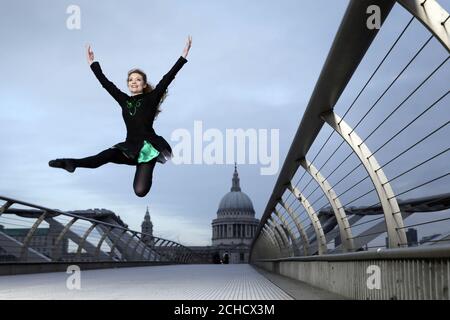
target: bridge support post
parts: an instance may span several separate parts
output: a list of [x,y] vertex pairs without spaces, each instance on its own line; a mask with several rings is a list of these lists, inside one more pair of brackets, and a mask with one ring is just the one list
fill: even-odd
[[304,197],[296,187],[291,183],[290,183],[288,187],[289,190],[294,196],[303,206],[310,219],[315,232],[318,252],[319,255],[325,254],[327,251],[327,244],[323,229],[319,219],[316,213],[306,197]]
[[369,176],[375,188],[383,209],[386,225],[389,242],[389,248],[394,248],[407,246],[407,241],[402,216],[393,190],[390,185],[389,181],[378,163],[376,159],[367,146],[352,128],[341,118],[335,112],[331,112],[323,114],[323,118],[330,126],[334,130],[344,139],[361,161]]
[[281,204],[294,222],[300,235],[302,239],[303,245],[304,254],[309,256],[309,241],[305,230],[299,218],[292,209],[292,208],[285,203],[283,199],[279,199],[279,203]]
[[275,223],[272,216],[268,216],[270,217],[267,220],[267,225],[268,227],[272,232],[275,237],[278,241],[280,245],[281,251],[283,255],[286,255],[286,251],[288,248],[288,244],[287,240],[283,238],[283,235],[276,226],[276,221]]
[[52,260],[57,262],[60,257],[58,250],[58,247],[60,243],[66,234],[67,232],[78,219],[79,218],[73,218],[72,220],[67,223],[61,232],[58,236],[53,246]]
[[278,238],[273,232],[273,230],[266,224],[265,224],[262,230],[266,230],[265,231],[272,240],[277,246],[279,250],[280,256],[282,253],[283,247]]
[[20,258],[21,261],[25,261],[27,260],[28,248],[32,237],[39,226],[44,220],[49,212],[45,211],[44,211],[42,215],[37,219],[29,231],[25,238],[23,242]]
[[[114,251],[117,246],[118,242],[120,241],[123,236],[127,231],[125,228],[118,237],[116,236],[115,235],[115,240],[111,239],[113,243],[113,246],[111,247],[110,258],[113,259],[113,257]],[[122,257],[120,258],[124,259],[124,255],[125,254],[121,253]]]
[[270,245],[271,248],[276,251],[280,252],[281,249],[278,244],[269,233],[264,227],[261,231],[263,232],[261,233],[263,236],[267,241]]
[[13,202],[11,201],[5,201],[7,202],[3,204],[0,208],[0,216],[8,209],[13,205]]
[[81,240],[78,247],[76,255],[77,259],[79,259],[81,258],[82,250],[86,241],[87,238],[90,234],[95,228],[97,225],[98,224],[94,222],[86,231]]
[[289,239],[291,239],[292,250],[292,254],[295,256],[300,254],[299,253],[298,247],[295,242],[295,238],[291,228],[288,222],[287,221],[280,212],[276,209],[274,211],[276,215],[280,220],[283,224],[286,230],[287,230],[288,238]]
[[341,241],[343,245],[345,252],[352,251],[354,250],[354,242],[352,237],[351,228],[349,223],[344,209],[339,199],[331,186],[328,182],[322,175],[314,166],[314,165],[304,158],[300,160],[301,166],[310,174],[313,179],[317,182],[327,198],[332,208],[335,215],[339,230]]
[[133,255],[129,254],[128,249],[132,241],[136,236],[137,238],[137,232],[132,232],[132,234],[126,243],[126,244],[123,250],[123,253],[127,260],[131,260]]
[[102,235],[98,243],[95,251],[95,255],[97,258],[97,260],[99,260],[100,250],[101,252],[101,247],[106,238],[110,236],[111,231],[115,228],[111,226],[110,227],[109,226],[105,232],[103,229],[100,229],[100,230],[102,233]]
[[434,0],[397,0],[397,2],[403,6],[407,10],[426,27],[450,54],[450,28],[448,27],[450,24],[450,19],[446,20],[449,16],[448,12],[442,8],[438,2]]

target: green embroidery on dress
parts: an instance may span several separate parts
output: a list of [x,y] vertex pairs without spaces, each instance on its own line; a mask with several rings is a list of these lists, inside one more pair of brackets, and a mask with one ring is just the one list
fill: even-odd
[[127,100],[126,103],[127,108],[130,115],[133,116],[136,114],[136,110],[141,106],[142,102],[143,99],[139,99],[137,100]]

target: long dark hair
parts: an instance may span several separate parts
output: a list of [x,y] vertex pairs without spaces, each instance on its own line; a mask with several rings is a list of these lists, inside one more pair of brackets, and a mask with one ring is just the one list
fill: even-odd
[[[154,86],[147,82],[147,76],[145,72],[144,72],[140,69],[134,68],[136,69],[133,69],[128,72],[127,80],[127,82],[131,74],[135,73],[139,74],[143,77],[143,81],[147,86],[143,89],[143,93],[148,93],[154,90]],[[157,109],[155,115],[155,120],[158,115],[162,111],[160,107],[163,101],[164,101],[168,94],[168,90],[166,90],[162,96],[157,107]]]

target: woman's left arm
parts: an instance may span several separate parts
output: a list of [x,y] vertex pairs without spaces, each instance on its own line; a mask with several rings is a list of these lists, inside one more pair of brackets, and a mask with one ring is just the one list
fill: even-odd
[[170,70],[169,72],[165,74],[158,84],[156,86],[154,90],[158,92],[162,95],[166,90],[169,85],[173,80],[175,77],[177,73],[183,66],[187,61],[187,59],[186,59],[192,44],[192,37],[188,36],[187,42],[182,54],[175,64]]

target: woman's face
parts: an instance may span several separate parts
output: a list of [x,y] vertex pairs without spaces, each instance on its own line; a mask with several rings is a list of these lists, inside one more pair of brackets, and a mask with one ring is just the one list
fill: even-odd
[[137,73],[131,73],[128,78],[128,86],[129,90],[132,95],[135,95],[143,93],[143,89],[148,85],[143,81],[143,77],[141,74]]

